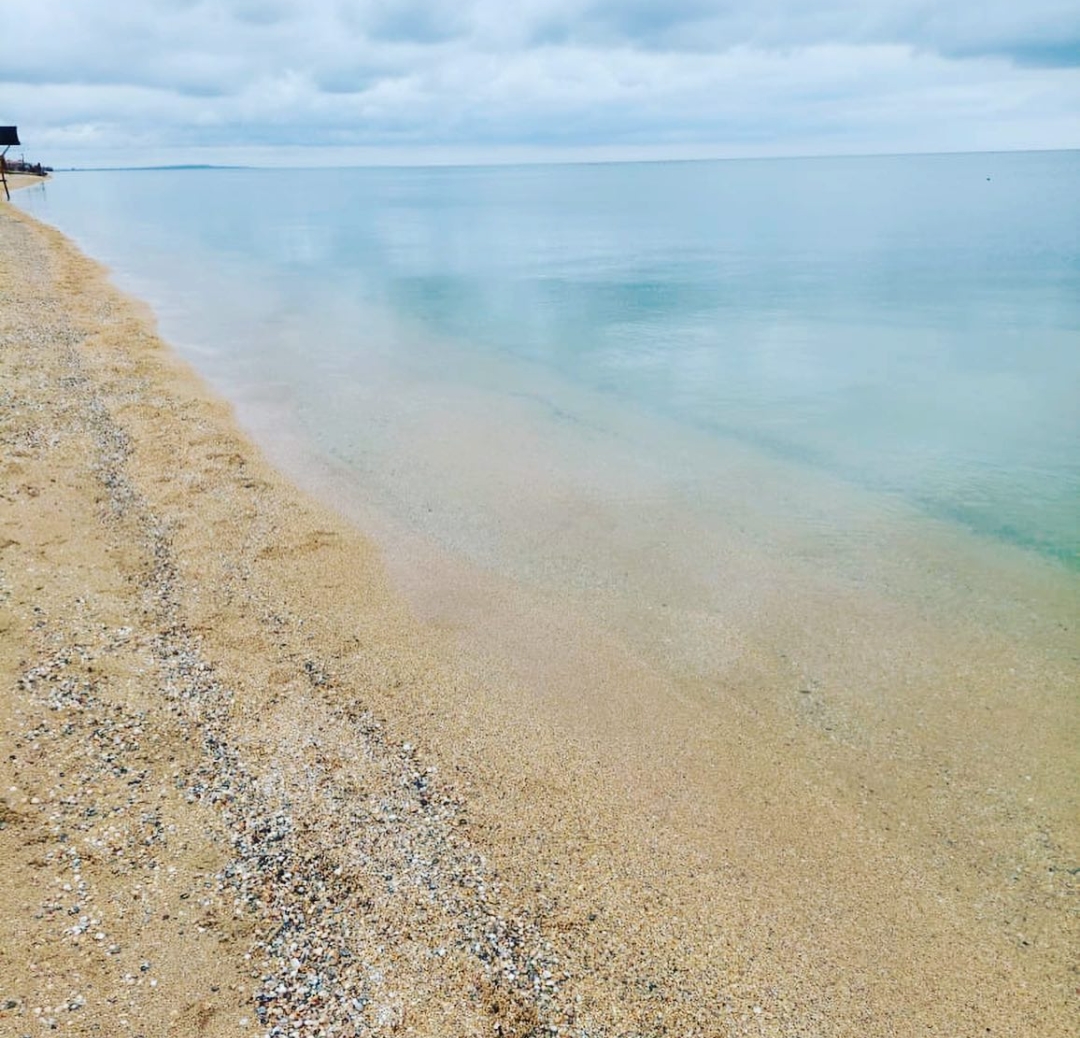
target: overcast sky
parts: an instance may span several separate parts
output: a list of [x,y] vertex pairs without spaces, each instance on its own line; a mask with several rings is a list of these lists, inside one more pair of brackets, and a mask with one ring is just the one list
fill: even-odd
[[60,165],[293,161],[300,146],[311,160],[327,162],[480,160],[494,158],[812,154],[1080,147],[1080,0],[366,0],[3,0],[0,4],[0,123],[18,123],[27,157]]

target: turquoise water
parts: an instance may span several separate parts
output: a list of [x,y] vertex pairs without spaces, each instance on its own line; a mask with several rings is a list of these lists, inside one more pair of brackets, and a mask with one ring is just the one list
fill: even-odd
[[755,495],[754,485],[717,476],[733,452],[899,503],[903,508],[1076,565],[1080,547],[1080,152],[463,169],[181,170],[69,173],[16,197],[21,206],[55,225],[112,268],[120,285],[151,302],[168,337],[226,394],[278,409],[282,421],[405,516],[431,516],[434,533],[466,538],[475,557],[498,553],[488,542],[508,520],[507,495],[533,502],[530,515],[589,485],[612,507],[634,507],[674,484],[687,500]]

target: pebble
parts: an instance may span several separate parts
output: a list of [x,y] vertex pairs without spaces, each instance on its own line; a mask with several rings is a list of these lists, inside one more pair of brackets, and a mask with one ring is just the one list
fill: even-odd
[[[470,845],[463,801],[417,754],[414,741],[392,740],[379,720],[352,704],[330,719],[349,735],[350,749],[370,764],[371,788],[355,792],[338,786],[327,747],[283,739],[280,757],[257,769],[234,736],[234,694],[202,651],[200,635],[182,622],[186,577],[167,528],[140,493],[127,468],[132,444],[79,364],[74,347],[81,341],[62,313],[26,307],[18,313],[29,347],[70,354],[70,380],[64,392],[93,448],[88,470],[100,484],[102,515],[124,533],[125,549],[148,561],[136,576],[141,597],[138,623],[82,630],[77,637],[41,618],[41,639],[50,649],[25,667],[17,688],[40,706],[51,722],[25,736],[41,750],[82,740],[79,768],[48,796],[56,814],[57,849],[52,854],[66,894],[56,938],[76,947],[89,936],[96,945],[114,937],[138,949],[94,885],[95,868],[80,859],[80,849],[93,851],[93,860],[133,870],[159,925],[211,933],[199,920],[155,899],[161,883],[191,907],[217,907],[219,918],[245,917],[256,936],[241,960],[263,978],[251,998],[254,1018],[293,1038],[401,1027],[406,1015],[402,995],[412,977],[435,992],[443,982],[462,991],[496,990],[508,1014],[536,1020],[540,1030],[565,1023],[554,953],[536,914],[503,897],[497,874]],[[232,860],[193,891],[176,887],[193,882],[170,861],[172,835],[159,816],[175,810],[210,813],[230,842]],[[89,668],[123,653],[134,654],[157,699],[150,712],[100,698]],[[161,765],[156,745],[165,723],[194,750],[194,765]],[[318,688],[334,689],[333,663],[309,661]],[[141,980],[129,973],[123,997],[139,998]],[[300,626],[303,617],[277,617],[265,622]],[[54,1025],[54,1017],[38,1006],[34,1014]],[[122,944],[109,943],[107,953],[119,956]],[[312,776],[308,789],[295,776]]]

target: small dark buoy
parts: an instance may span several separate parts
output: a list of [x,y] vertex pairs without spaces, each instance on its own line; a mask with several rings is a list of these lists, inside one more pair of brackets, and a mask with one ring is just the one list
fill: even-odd
[[992,177],[988,176],[986,178],[987,181],[990,181]]

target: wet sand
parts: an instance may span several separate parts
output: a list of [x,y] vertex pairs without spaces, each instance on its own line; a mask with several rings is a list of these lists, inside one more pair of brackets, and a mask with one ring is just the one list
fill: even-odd
[[[998,564],[992,581],[934,612],[845,583],[756,590],[753,605],[769,622],[740,628],[731,615],[699,618],[716,651],[707,671],[664,671],[635,640],[542,604],[515,606],[513,588],[484,586],[505,628],[490,648],[410,610],[370,540],[277,474],[237,428],[231,413],[154,335],[152,317],[54,231],[0,206],[0,688],[0,856],[0,1033],[39,1033],[43,1020],[70,1034],[767,1035],[1074,1034],[1080,1024],[1076,902],[1078,868],[1076,647],[1071,575]],[[732,587],[746,586],[762,574],[731,556]],[[994,584],[1012,588],[1005,602],[982,600]],[[986,619],[995,610],[1010,613],[1008,630]]]

